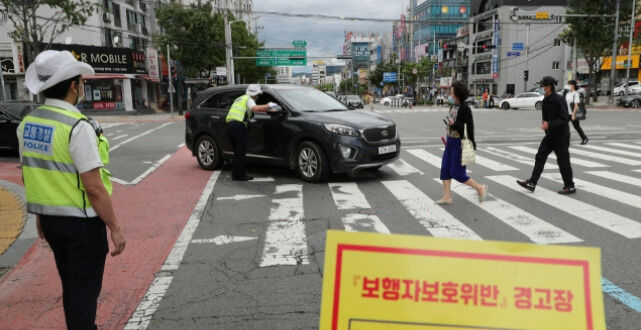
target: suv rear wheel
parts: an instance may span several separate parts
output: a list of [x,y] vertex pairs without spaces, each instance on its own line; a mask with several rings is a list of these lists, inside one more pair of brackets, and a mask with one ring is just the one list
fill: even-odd
[[208,135],[203,135],[205,136],[200,137],[198,141],[196,146],[197,154],[197,159],[199,164],[203,169],[208,170],[212,170],[220,168],[223,164],[223,160],[216,144],[212,137]]
[[296,154],[296,170],[303,181],[314,183],[320,182],[326,180],[329,175],[329,166],[327,158],[325,154],[321,148],[316,142],[306,141],[299,144]]
[[504,102],[502,105],[502,109],[505,110],[509,110],[510,108],[510,106],[508,102]]

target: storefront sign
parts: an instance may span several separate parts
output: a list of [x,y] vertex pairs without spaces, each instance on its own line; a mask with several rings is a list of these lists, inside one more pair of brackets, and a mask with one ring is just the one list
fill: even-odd
[[452,239],[442,239],[424,236],[394,235],[329,230],[327,234],[325,263],[320,323],[320,329],[398,329],[410,327],[414,329],[452,328],[463,329],[602,329],[606,329],[601,283],[600,250],[595,248]]
[[12,49],[14,61],[14,66],[15,66],[14,70],[16,74],[20,74],[25,72],[24,54],[23,51],[22,43],[20,42],[21,43],[16,43],[12,44]]
[[147,51],[147,69],[149,73],[149,78],[152,80],[158,80],[160,79],[159,72],[159,60],[157,52],[157,50],[153,48],[149,47],[146,51]]
[[[628,65],[631,68],[639,68],[639,55],[631,55],[630,57],[631,63],[628,63],[628,58],[627,54],[622,56],[616,56],[616,69],[627,69]],[[604,57],[601,66],[601,70],[611,70],[611,57]]]
[[11,73],[15,73],[14,68],[13,58],[10,58],[0,57],[0,64],[3,74]]
[[111,109],[115,109],[116,107],[116,103],[114,102],[93,102],[93,109],[96,110]]
[[51,48],[55,50],[69,50],[79,60],[91,65],[96,73],[112,73],[147,74],[146,59],[144,52],[139,51],[127,48],[101,47],[78,45],[53,44]]

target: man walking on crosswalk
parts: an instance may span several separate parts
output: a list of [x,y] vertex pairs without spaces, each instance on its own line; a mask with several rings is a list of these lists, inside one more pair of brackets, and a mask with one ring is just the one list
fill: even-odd
[[516,180],[519,185],[533,192],[535,189],[549,155],[553,150],[556,155],[558,164],[564,184],[564,187],[557,192],[564,195],[571,194],[576,192],[573,180],[573,175],[570,163],[569,147],[570,135],[568,121],[568,111],[567,104],[562,96],[556,93],[554,86],[558,83],[552,76],[544,76],[538,84],[544,89],[545,97],[542,103],[542,120],[541,129],[545,131],[545,136],[542,140],[535,158],[535,164],[530,178],[526,180]]

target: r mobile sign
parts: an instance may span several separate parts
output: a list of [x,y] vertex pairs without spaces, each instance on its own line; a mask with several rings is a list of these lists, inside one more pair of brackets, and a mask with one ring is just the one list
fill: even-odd
[[146,63],[146,56],[144,52],[126,48],[102,47],[78,45],[52,44],[51,49],[58,50],[65,50],[69,51],[75,56],[77,60],[82,61],[92,66],[96,73],[141,74],[147,74]]

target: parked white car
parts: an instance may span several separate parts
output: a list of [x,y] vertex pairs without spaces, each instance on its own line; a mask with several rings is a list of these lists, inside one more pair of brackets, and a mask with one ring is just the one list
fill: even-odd
[[[615,83],[614,90],[614,95],[617,96],[623,96],[625,93],[626,85],[625,81],[624,81],[616,84]],[[629,83],[628,92],[632,87],[636,86],[640,86],[640,82],[637,80],[630,80]]]
[[641,94],[641,84],[635,84],[637,85],[630,86],[628,89],[628,94],[631,95],[637,95]]
[[542,95],[537,92],[527,92],[516,95],[514,98],[508,98],[500,101],[499,108],[506,110],[510,109],[527,108],[535,108],[538,110],[542,110],[542,100],[544,99],[544,95]]

